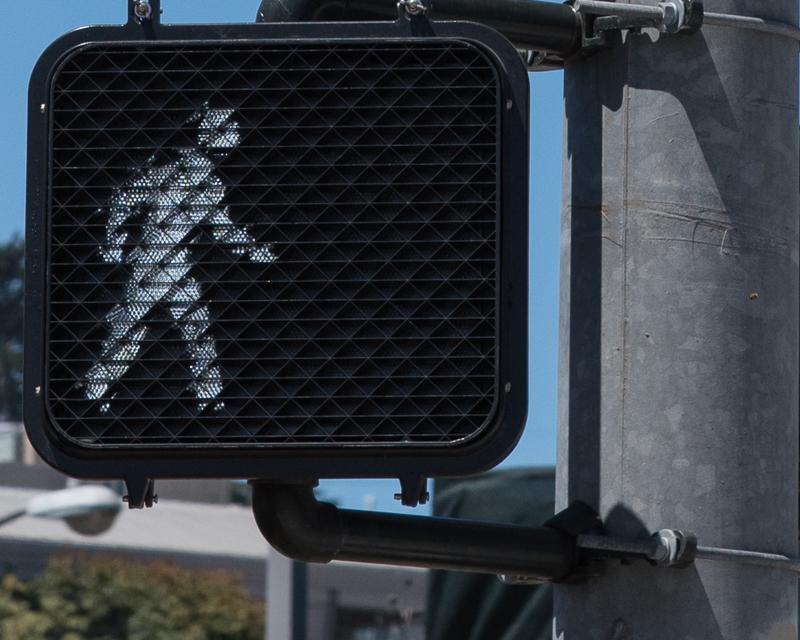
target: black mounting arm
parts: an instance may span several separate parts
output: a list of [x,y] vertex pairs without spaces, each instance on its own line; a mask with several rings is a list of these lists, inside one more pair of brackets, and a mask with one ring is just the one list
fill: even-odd
[[[582,45],[581,17],[570,5],[530,0],[435,0],[435,18],[442,20],[463,20],[479,22],[499,31],[518,47],[540,51],[566,57],[576,52]],[[398,16],[398,0],[262,0],[257,17],[258,22],[350,21],[393,20]]]
[[562,4],[531,0],[375,0],[262,0],[257,16],[259,22],[339,21],[367,21],[396,19],[400,6],[412,7],[416,13],[432,10],[437,20],[461,20],[479,22],[500,32],[521,50],[531,71],[562,67],[566,59],[589,56],[618,42],[618,38],[607,38],[608,34],[630,29],[654,28],[666,33],[693,33],[703,25],[703,3],[699,0],[663,0],[656,6],[645,4],[624,4],[600,0],[568,0]]
[[252,481],[253,510],[258,527],[268,542],[281,553],[296,560],[325,563],[335,560],[398,565],[528,577],[543,581],[562,581],[582,574],[582,555],[577,543],[577,534],[597,528],[599,521],[596,513],[584,504],[576,503],[540,528],[443,518],[413,516],[346,510],[316,500],[312,484],[276,484],[263,481]]

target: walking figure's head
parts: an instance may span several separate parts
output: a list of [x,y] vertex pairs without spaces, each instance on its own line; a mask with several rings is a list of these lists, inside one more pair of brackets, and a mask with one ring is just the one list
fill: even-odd
[[197,145],[214,155],[227,156],[231,150],[238,146],[241,140],[239,123],[232,118],[234,109],[220,109],[212,108],[206,103],[191,116],[188,122],[191,124],[198,123]]

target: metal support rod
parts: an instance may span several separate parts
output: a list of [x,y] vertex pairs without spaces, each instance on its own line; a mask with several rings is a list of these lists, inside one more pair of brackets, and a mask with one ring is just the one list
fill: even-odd
[[442,518],[411,516],[344,510],[315,499],[312,486],[252,482],[253,510],[258,527],[268,542],[281,553],[297,560],[325,563],[336,560],[381,564],[390,564],[483,573],[525,575],[544,580],[557,580],[570,575],[578,567],[580,554],[574,537],[555,528],[546,526],[536,528]]
[[[668,537],[658,534],[645,538],[625,538],[583,534],[577,537],[577,544],[583,550],[596,557],[613,557],[642,558],[663,566],[676,566],[668,551]],[[697,546],[692,552],[692,560],[705,560],[727,562],[791,572],[800,574],[800,558],[769,553],[704,546]]]
[[646,538],[625,538],[582,534],[577,537],[578,546],[592,557],[630,557],[646,559],[658,565],[677,568],[685,568],[692,565],[696,557],[697,547],[697,540],[694,534],[677,530],[667,529],[662,530]]
[[647,559],[652,559],[656,557],[660,548],[659,541],[655,537],[639,538],[623,538],[595,535],[580,535],[578,539],[578,545],[583,549],[594,552],[600,555],[617,555],[625,557],[637,557]]
[[[564,56],[574,53],[581,45],[581,35],[580,18],[571,6],[562,4],[532,0],[494,0],[490,3],[483,0],[436,0],[433,17],[440,20],[466,20],[479,22],[497,29],[518,47],[553,53]],[[256,20],[266,22],[321,21],[351,20],[356,21],[381,20],[393,20],[397,18],[397,0],[262,0]]]
[[715,547],[698,546],[695,559],[729,562],[740,564],[774,569],[782,571],[787,571],[800,574],[800,559],[776,554],[719,548]]
[[741,16],[721,13],[705,12],[704,17],[704,24],[710,26],[717,26],[751,30],[780,36],[800,41],[800,29],[795,25],[782,22],[749,16]]
[[598,0],[575,0],[574,7],[576,11],[601,16],[614,16],[633,21],[645,20],[652,21],[654,25],[660,24],[664,17],[664,9],[660,6],[654,6],[638,4],[620,4],[613,2]]

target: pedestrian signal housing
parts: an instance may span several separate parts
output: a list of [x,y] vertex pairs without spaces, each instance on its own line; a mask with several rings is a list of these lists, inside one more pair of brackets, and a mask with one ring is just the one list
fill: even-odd
[[61,38],[41,55],[30,84],[26,302],[25,419],[30,439],[48,463],[80,477],[246,477],[250,478],[415,477],[473,472],[496,464],[516,442],[526,416],[528,87],[525,69],[515,50],[495,31],[469,23],[433,23],[421,16],[392,23],[163,26],[154,21],[78,30]]

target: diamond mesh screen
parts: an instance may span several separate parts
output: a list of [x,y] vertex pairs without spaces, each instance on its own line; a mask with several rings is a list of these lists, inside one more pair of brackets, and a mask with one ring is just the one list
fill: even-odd
[[499,82],[488,58],[472,45],[456,42],[358,42],[334,44],[93,44],[67,56],[52,80],[47,404],[55,428],[82,446],[120,447],[327,446],[350,444],[409,446],[448,444],[479,433],[492,413],[496,392]]

